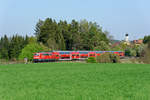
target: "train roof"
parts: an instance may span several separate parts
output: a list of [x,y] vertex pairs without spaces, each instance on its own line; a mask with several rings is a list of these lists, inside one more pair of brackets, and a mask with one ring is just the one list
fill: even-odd
[[121,53],[125,51],[44,51],[42,52],[35,52],[38,53],[45,53],[43,54],[48,53],[49,54],[50,53],[54,53],[65,54],[78,53],[83,54],[94,53],[92,52],[99,53],[103,53],[108,52],[112,53],[117,52]]
[[52,52],[125,52],[123,51],[49,51]]

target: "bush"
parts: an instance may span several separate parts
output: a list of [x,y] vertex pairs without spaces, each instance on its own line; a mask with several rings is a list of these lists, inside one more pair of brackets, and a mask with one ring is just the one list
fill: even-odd
[[85,61],[88,63],[96,63],[96,59],[94,57],[90,57]]
[[105,54],[101,54],[101,55],[96,57],[96,61],[99,63],[119,63],[120,61],[120,57],[118,55],[111,53],[103,53]]

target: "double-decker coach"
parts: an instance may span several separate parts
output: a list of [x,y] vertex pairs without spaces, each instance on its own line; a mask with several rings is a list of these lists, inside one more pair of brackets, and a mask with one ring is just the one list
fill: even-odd
[[43,62],[56,61],[61,60],[59,61],[64,60],[84,60],[90,57],[94,57],[99,56],[104,53],[111,53],[116,54],[121,57],[124,57],[124,52],[122,51],[51,51],[49,52],[42,52],[34,53],[33,60],[35,62]]
[[71,56],[72,60],[79,60],[80,58],[80,53],[77,51],[73,51],[72,53],[71,51]]
[[59,54],[58,53],[50,52],[37,52],[39,53],[34,53],[33,61],[36,62],[47,62],[59,60]]

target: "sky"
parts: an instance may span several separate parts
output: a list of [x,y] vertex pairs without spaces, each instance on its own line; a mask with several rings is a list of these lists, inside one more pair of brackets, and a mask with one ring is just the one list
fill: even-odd
[[15,34],[24,35],[28,35],[32,36],[34,32],[35,26],[39,19],[43,20],[49,17],[54,19],[57,21],[62,20],[66,20],[70,23],[72,19],[79,21],[83,19],[85,19],[89,21],[97,22],[103,29],[109,31],[110,35],[114,35],[114,39],[118,39],[120,40],[124,39],[125,34],[128,33],[129,35],[130,40],[142,38],[146,35],[150,35],[150,4],[150,0],[0,0],[0,37],[6,34],[9,36],[11,36]]

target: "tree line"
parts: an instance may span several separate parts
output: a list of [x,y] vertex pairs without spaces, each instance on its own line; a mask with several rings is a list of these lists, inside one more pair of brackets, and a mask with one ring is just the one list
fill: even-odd
[[109,44],[110,40],[111,37],[110,37],[108,32],[107,31],[103,31],[101,27],[95,22],[89,22],[85,20],[78,21],[74,20],[72,20],[69,24],[67,21],[63,21],[61,20],[58,22],[54,21],[56,20],[49,18],[44,19],[46,20],[39,20],[36,25],[35,28],[35,32],[34,34],[35,36],[30,37],[26,35],[27,36],[14,35],[11,37],[7,37],[7,35],[1,37],[0,42],[0,59],[17,59],[22,58],[29,55],[29,53],[31,58],[31,53],[40,51],[61,50],[110,50]]

